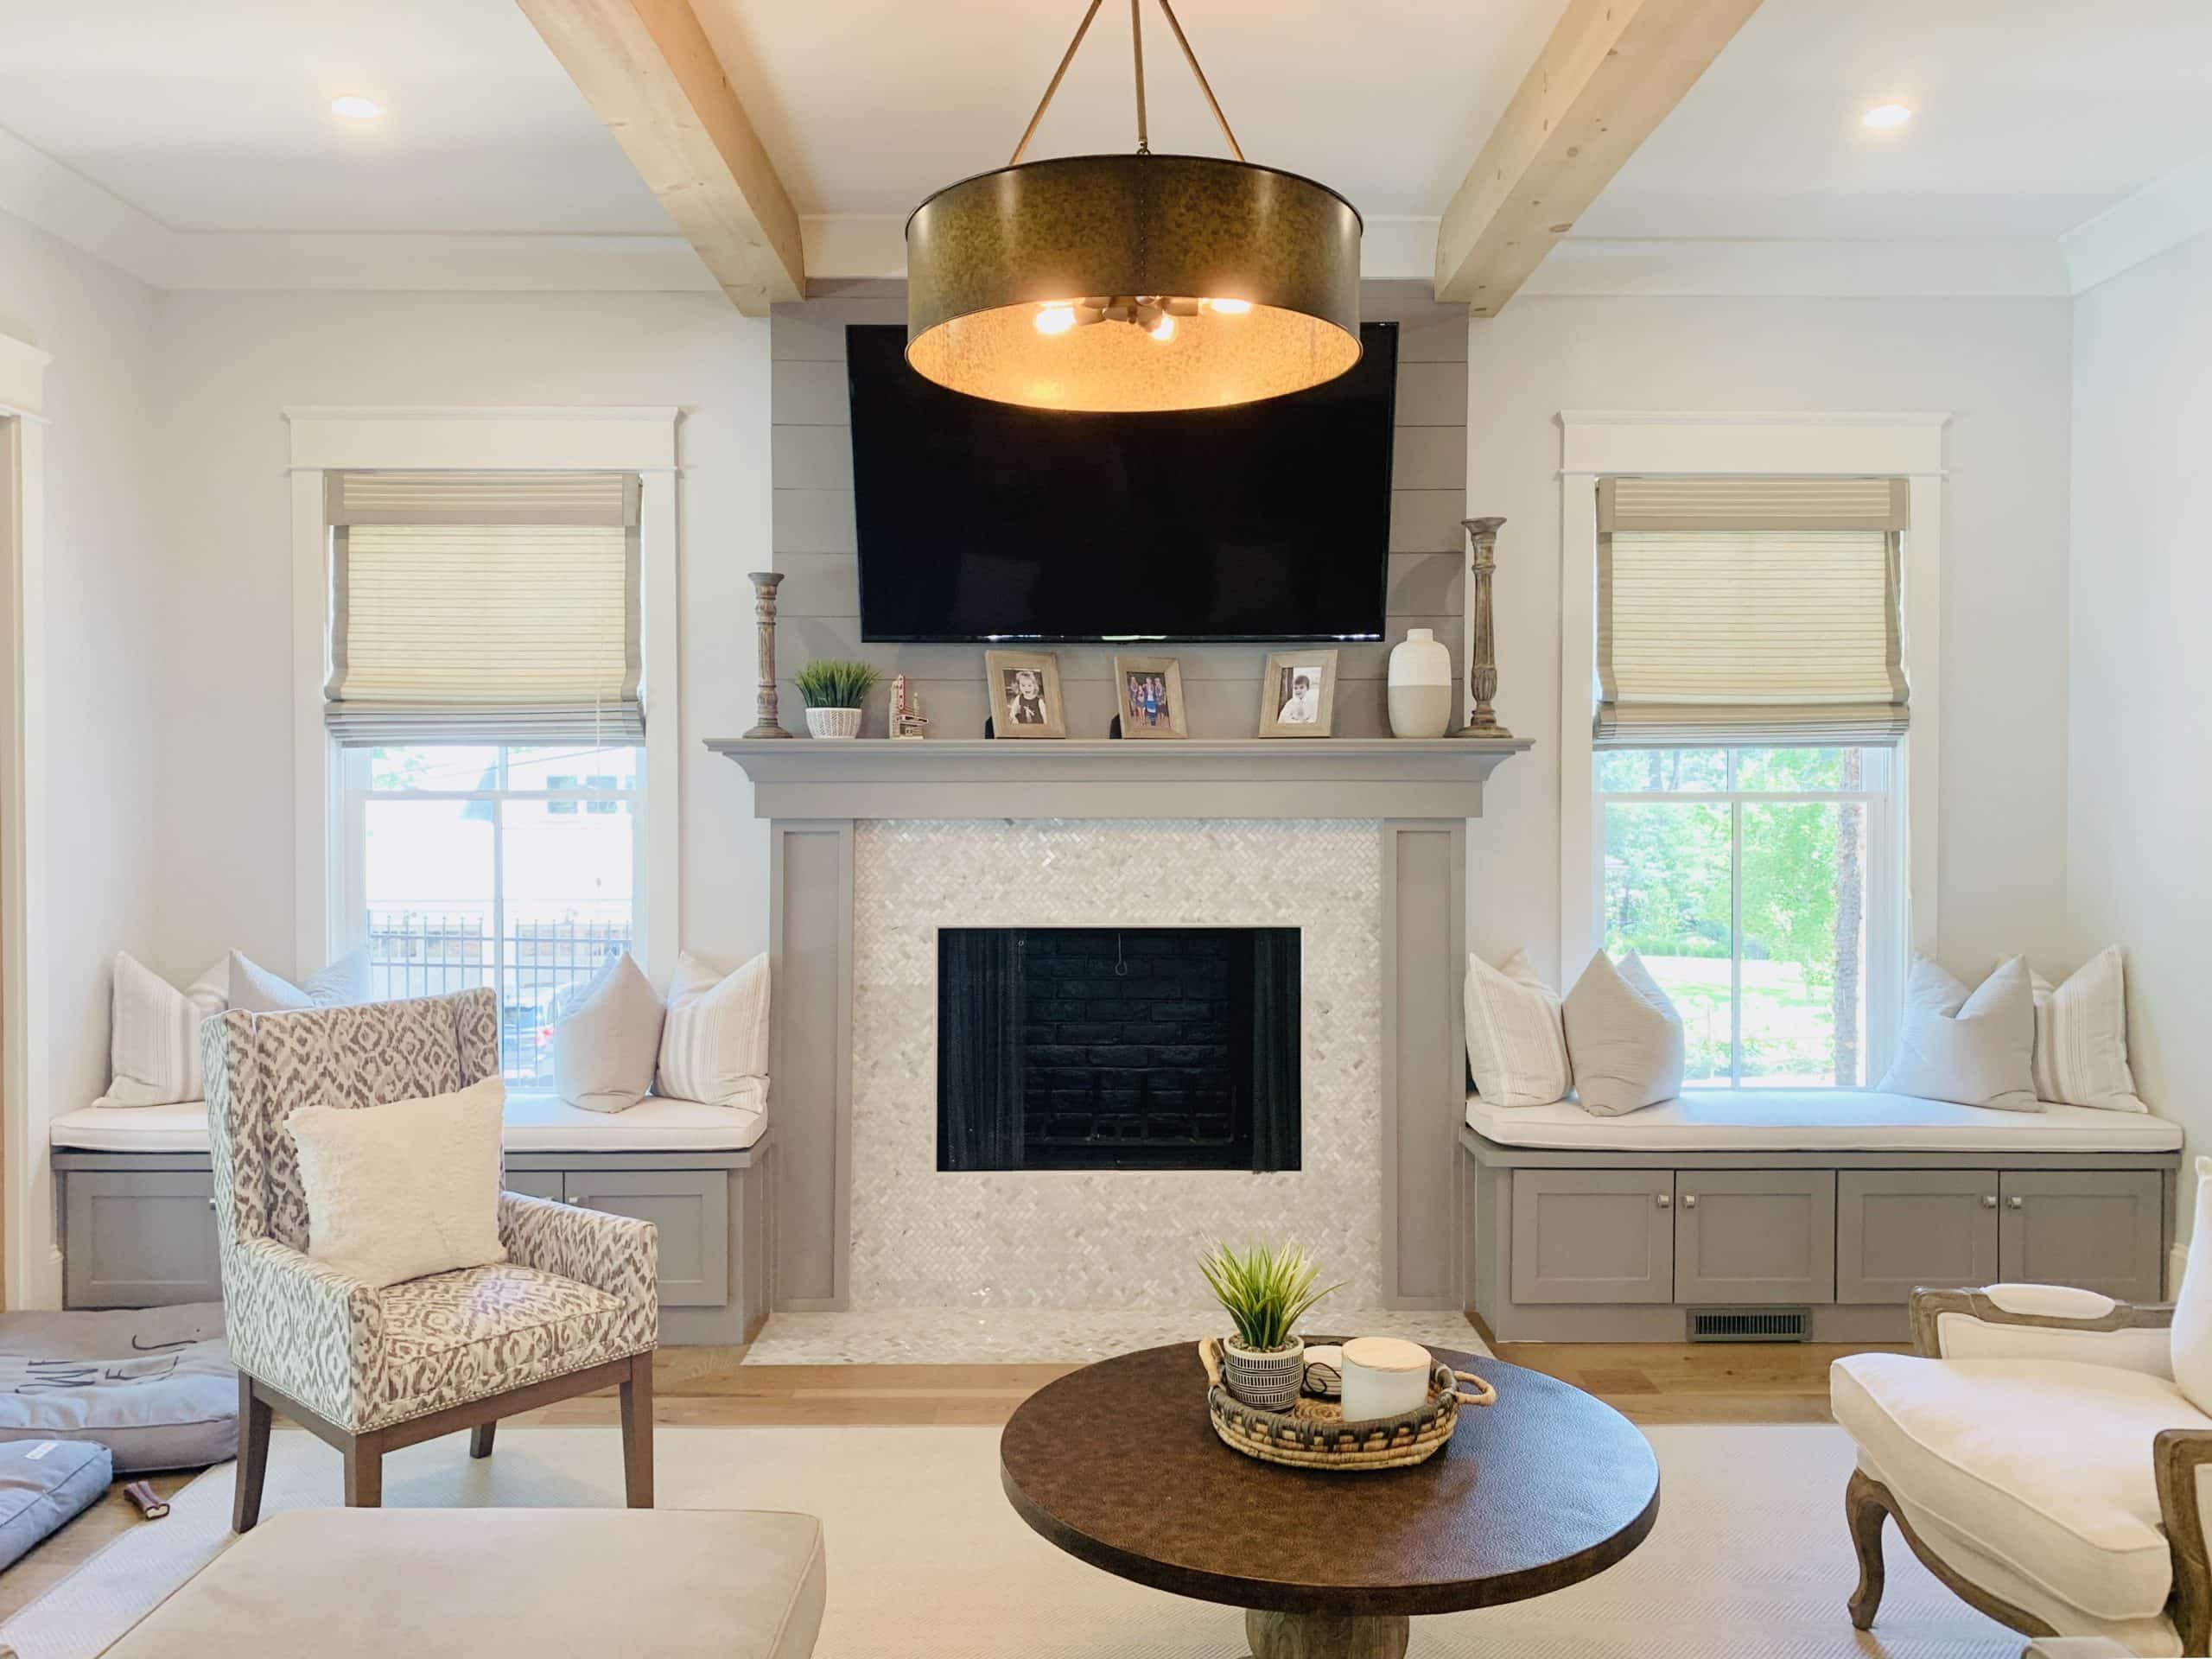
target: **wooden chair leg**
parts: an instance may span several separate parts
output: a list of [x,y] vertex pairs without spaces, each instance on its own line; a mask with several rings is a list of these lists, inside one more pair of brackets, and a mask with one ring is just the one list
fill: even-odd
[[476,1425],[471,1431],[469,1455],[473,1459],[488,1459],[493,1453],[497,1422],[496,1419]]
[[268,1448],[273,1415],[271,1406],[256,1396],[252,1378],[239,1372],[238,1447],[234,1491],[233,1528],[239,1535],[251,1530],[258,1522],[265,1480]]
[[1859,1583],[1847,1605],[1854,1629],[1866,1631],[1873,1624],[1885,1589],[1883,1531],[1888,1511],[1878,1485],[1860,1470],[1854,1470],[1846,1490],[1847,1519],[1859,1567]]
[[633,1356],[628,1379],[619,1385],[627,1506],[632,1509],[654,1508],[652,1353],[649,1351]]
[[343,1454],[345,1502],[347,1508],[381,1508],[383,1445],[380,1438],[371,1435],[355,1436],[347,1442]]

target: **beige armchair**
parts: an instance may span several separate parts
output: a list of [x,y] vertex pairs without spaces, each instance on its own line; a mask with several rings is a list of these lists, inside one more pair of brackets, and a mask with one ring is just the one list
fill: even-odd
[[497,1419],[571,1395],[619,1386],[629,1507],[652,1506],[652,1357],[658,1338],[658,1239],[651,1224],[511,1193],[500,1194],[499,1227],[507,1261],[373,1288],[308,1258],[308,1210],[285,1117],[305,1103],[362,1109],[454,1091],[499,1072],[499,1015],[493,992],[479,988],[438,999],[265,1014],[232,1012],[205,1022],[201,1033],[226,1327],[241,1385],[235,1527],[244,1533],[257,1522],[272,1411],[280,1411],[342,1452],[346,1505],[378,1506],[385,1452],[467,1427],[473,1457],[490,1455]]
[[1980,1290],[1917,1290],[1910,1306],[1916,1353],[1852,1355],[1831,1368],[1832,1409],[1859,1448],[1845,1503],[1861,1576],[1849,1611],[1857,1629],[1872,1628],[1883,1592],[1882,1527],[1891,1516],[1913,1553],[1954,1592],[1986,1615],[2031,1637],[2103,1638],[2144,1659],[2206,1653],[2212,1640],[2212,1586],[2200,1481],[2212,1475],[2212,1422],[2175,1387],[2168,1346],[2171,1306],[2135,1306],[2088,1292],[2048,1286],[1999,1285]]

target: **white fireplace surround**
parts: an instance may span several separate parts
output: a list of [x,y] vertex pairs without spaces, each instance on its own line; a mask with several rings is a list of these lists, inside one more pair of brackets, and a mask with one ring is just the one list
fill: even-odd
[[[861,1311],[906,1307],[1026,1307],[1094,1311],[1191,1307],[1205,1300],[1196,1259],[1216,1239],[1297,1239],[1344,1285],[1332,1306],[1381,1306],[1382,826],[1378,821],[1137,820],[868,823],[855,825],[853,865],[853,1063],[850,1306]],[[1030,1171],[943,1173],[937,1168],[937,934],[940,927],[1295,926],[1301,934],[1302,1158],[1299,1171]]]

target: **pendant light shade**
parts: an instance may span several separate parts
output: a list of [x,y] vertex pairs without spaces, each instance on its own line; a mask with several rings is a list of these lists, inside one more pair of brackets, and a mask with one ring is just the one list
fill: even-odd
[[924,201],[907,223],[908,363],[925,378],[953,391],[1001,403],[1079,412],[1151,412],[1233,405],[1299,391],[1342,375],[1359,360],[1358,296],[1362,222],[1349,201],[1312,179],[1245,162],[1167,1],[1160,3],[1236,159],[1150,154],[1145,134],[1141,22],[1131,0],[1139,145],[1136,153],[1020,161],[1099,5],[1093,0],[1009,165],[945,188]]
[[1360,217],[1336,193],[1300,176],[1247,163],[1205,157],[1141,154],[1060,158],[1001,169],[953,185],[925,200],[908,223],[909,363],[925,378],[953,390],[1004,403],[1083,411],[1156,411],[1241,404],[1293,392],[1333,378],[1357,363]]

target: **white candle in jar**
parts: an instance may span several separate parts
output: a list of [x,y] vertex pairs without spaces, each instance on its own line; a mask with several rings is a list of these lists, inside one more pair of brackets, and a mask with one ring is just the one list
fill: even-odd
[[1415,1343],[1395,1338],[1369,1337],[1345,1342],[1342,1352],[1342,1410],[1347,1422],[1399,1416],[1419,1408],[1427,1401],[1433,1361],[1428,1351]]

